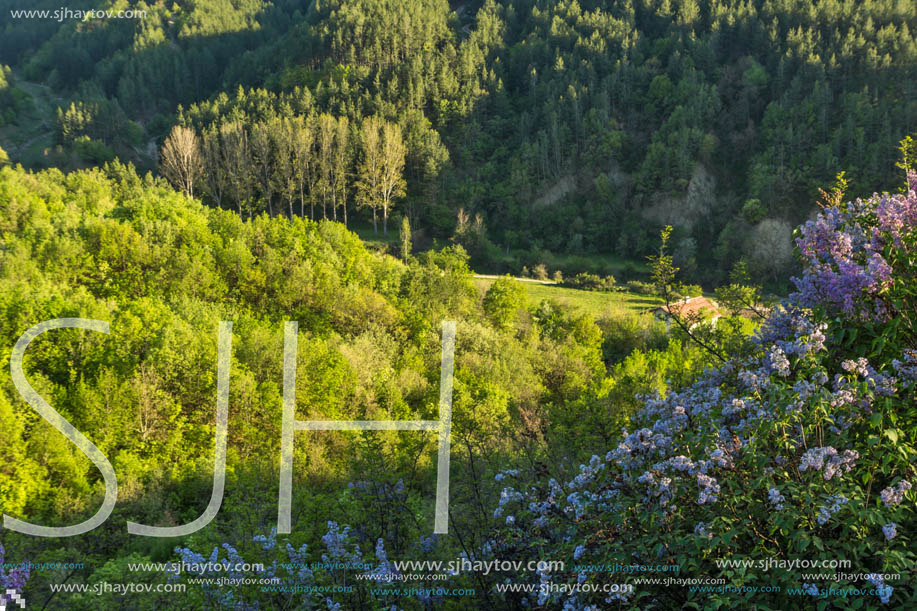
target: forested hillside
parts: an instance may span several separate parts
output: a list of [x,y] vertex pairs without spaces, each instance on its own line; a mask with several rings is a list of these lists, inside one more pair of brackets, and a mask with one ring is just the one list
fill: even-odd
[[[68,21],[12,18],[13,1],[0,1],[0,62],[13,68],[0,84],[3,123],[15,124],[30,100],[16,81],[45,83],[64,101],[55,119],[54,146],[36,152],[12,124],[0,128],[0,144],[14,160],[33,166],[79,167],[119,157],[150,168],[174,124],[193,129],[201,159],[197,190],[207,203],[247,214],[260,212],[369,219],[375,214],[409,215],[420,245],[453,238],[466,246],[477,269],[509,272],[565,254],[611,254],[638,260],[652,251],[660,226],[672,223],[676,261],[691,280],[716,285],[742,257],[756,277],[778,287],[794,263],[787,245],[792,226],[811,215],[818,188],[844,170],[853,195],[895,187],[896,144],[917,125],[917,7],[904,0],[698,2],[694,0],[449,2],[444,0],[276,2],[203,0],[152,4],[105,1],[105,7],[145,9],[147,18]],[[389,142],[402,142],[404,162],[394,166],[403,180],[382,196],[365,184],[367,118],[389,127]],[[307,177],[290,177],[296,148],[315,163]],[[247,159],[241,175],[227,176],[226,163]],[[457,223],[459,210],[481,222]],[[34,8],[58,8],[39,1]]]

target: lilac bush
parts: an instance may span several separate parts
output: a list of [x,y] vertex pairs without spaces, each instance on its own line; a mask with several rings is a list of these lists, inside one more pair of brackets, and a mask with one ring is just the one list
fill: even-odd
[[[382,586],[393,584],[395,590],[401,587],[399,580],[400,572],[389,558],[383,538],[376,539],[372,559],[364,556],[353,536],[351,527],[328,520],[325,534],[321,536],[323,551],[311,553],[306,543],[297,547],[290,543],[280,544],[275,527],[267,534],[254,535],[245,557],[231,544],[225,543],[213,547],[208,557],[188,547],[178,547],[174,550],[181,562],[200,567],[207,564],[207,570],[190,573],[175,570],[170,573],[170,581],[194,579],[188,586],[189,596],[199,596],[201,606],[245,611],[268,608],[326,609],[330,610],[358,608],[371,599],[374,608],[397,610],[407,599],[397,594],[387,594]],[[417,592],[406,601],[422,608],[434,608],[443,597],[424,592],[424,588],[412,582]],[[417,552],[428,553],[436,549],[438,539],[434,537],[421,537],[417,545]],[[198,579],[222,579],[221,583],[198,583]],[[237,570],[239,564],[249,564],[246,570]],[[263,565],[263,571],[255,568],[256,563]],[[220,565],[222,570],[209,567],[215,564]],[[239,580],[237,585],[227,580]],[[358,574],[362,574],[361,580],[354,577]]]
[[[886,194],[828,208],[798,230],[796,242],[805,267],[794,294],[772,313],[752,339],[753,353],[709,371],[686,390],[648,397],[621,439],[602,456],[596,455],[563,485],[553,480],[524,485],[521,477],[501,493],[496,517],[511,513],[515,521],[496,525],[488,545],[495,557],[566,557],[571,567],[593,564],[679,564],[682,576],[723,576],[731,586],[783,586],[819,594],[819,588],[871,587],[863,583],[801,583],[797,573],[780,569],[764,573],[720,569],[715,559],[849,559],[854,573],[870,574],[878,597],[859,603],[867,606],[917,603],[913,587],[899,587],[874,576],[896,572],[906,576],[917,561],[913,546],[914,498],[909,480],[915,476],[917,425],[917,355],[915,351],[917,236],[917,175],[910,173],[910,191],[900,195]],[[630,596],[551,593],[506,594],[520,605],[570,609],[623,607],[678,608],[686,604],[755,606],[781,600],[781,594],[693,593],[686,588],[642,585]],[[596,572],[569,571],[551,579],[566,582],[619,583],[632,577]],[[537,584],[544,575],[520,576],[521,580]]]
[[4,546],[0,542],[0,594],[4,593],[8,590],[14,590],[18,593],[22,593],[26,583],[30,576],[30,570],[28,566],[8,569],[4,568],[6,559],[6,552]]
[[817,307],[839,312],[851,319],[886,321],[895,314],[895,306],[885,294],[893,283],[893,260],[889,258],[890,251],[912,248],[914,227],[917,222],[917,199],[913,196],[917,185],[917,174],[910,172],[908,178],[910,189],[906,194],[882,194],[865,201],[859,200],[825,210],[817,218],[801,227],[796,242],[806,265],[806,272],[802,278],[794,279],[798,292],[793,295],[794,302],[805,307]]

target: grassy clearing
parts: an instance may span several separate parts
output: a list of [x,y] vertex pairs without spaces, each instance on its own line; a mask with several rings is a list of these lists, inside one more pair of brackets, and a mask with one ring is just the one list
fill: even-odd
[[383,233],[381,219],[379,222],[378,229],[378,233],[375,233],[371,222],[366,222],[359,220],[351,221],[347,228],[358,236],[370,250],[381,252],[391,252],[392,245],[400,243],[400,220],[397,226],[393,226],[392,218],[390,219],[387,237]]
[[[589,313],[596,319],[609,315],[615,315],[625,312],[642,313],[659,304],[660,300],[652,296],[623,292],[609,292],[587,291],[548,284],[521,281],[526,288],[529,301],[532,305],[536,305],[543,300],[551,300],[566,306],[582,310]],[[475,278],[474,282],[483,294],[495,280],[488,278]]]

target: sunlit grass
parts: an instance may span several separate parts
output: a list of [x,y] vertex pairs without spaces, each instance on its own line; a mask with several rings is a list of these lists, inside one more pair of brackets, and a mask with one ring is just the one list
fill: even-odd
[[[568,307],[581,310],[590,313],[595,319],[621,312],[643,313],[660,304],[660,300],[656,297],[620,291],[610,292],[588,291],[564,287],[555,285],[521,281],[527,292],[528,299],[531,305],[536,305],[543,300],[551,300]],[[475,278],[474,282],[482,293],[495,281],[489,278]]]

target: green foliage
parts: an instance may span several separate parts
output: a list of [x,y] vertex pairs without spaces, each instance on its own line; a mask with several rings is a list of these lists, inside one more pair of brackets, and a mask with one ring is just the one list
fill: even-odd
[[113,161],[115,156],[112,150],[103,143],[89,138],[88,136],[82,136],[73,141],[73,148],[80,156],[87,159],[95,164],[100,164]]
[[751,224],[755,224],[761,221],[765,218],[767,211],[759,199],[753,199],[748,199],[742,207],[741,214],[745,221]]
[[26,91],[16,86],[10,66],[0,64],[0,128],[6,124],[17,124],[22,123],[23,116],[30,112],[34,105],[31,97]]
[[[237,121],[247,128],[272,119],[328,114],[358,126],[366,116],[378,116],[402,128],[406,147],[404,208],[418,229],[440,240],[453,236],[455,214],[461,206],[472,220],[480,213],[489,242],[503,248],[570,254],[616,254],[639,260],[653,251],[655,227],[641,218],[679,225],[675,260],[689,281],[718,284],[738,257],[748,256],[752,273],[776,286],[787,269],[755,264],[751,253],[695,247],[721,241],[761,243],[767,236],[751,234],[751,226],[767,218],[794,224],[810,213],[817,189],[845,166],[859,195],[871,193],[898,181],[886,161],[913,121],[916,10],[903,5],[889,11],[881,1],[860,2],[853,12],[834,2],[813,8],[803,2],[698,5],[695,0],[649,3],[489,2],[452,7],[443,0],[320,2],[308,11],[295,1],[200,2],[146,5],[147,18],[90,21],[7,20],[0,50],[18,73],[73,98],[57,131],[62,141],[85,135],[112,148],[122,159],[144,154],[129,118],[160,138],[175,120],[200,130]],[[508,272],[496,249],[463,244],[477,266]],[[23,114],[7,101],[0,86],[0,109],[18,118]],[[682,259],[684,239],[694,239],[695,253]]]
[[601,277],[595,274],[584,272],[567,279],[564,284],[571,287],[584,290],[605,291],[615,290],[616,286],[615,278],[612,276]]
[[483,310],[496,327],[507,329],[511,329],[519,312],[526,304],[526,290],[522,283],[515,280],[509,276],[505,276],[496,280],[487,291],[483,300]]
[[647,295],[653,295],[656,293],[656,289],[653,284],[636,280],[634,280],[627,282],[626,289],[631,292]]
[[407,260],[411,257],[412,243],[410,222],[407,216],[403,216],[402,219],[400,233],[399,237],[400,241],[400,252],[402,260]]

